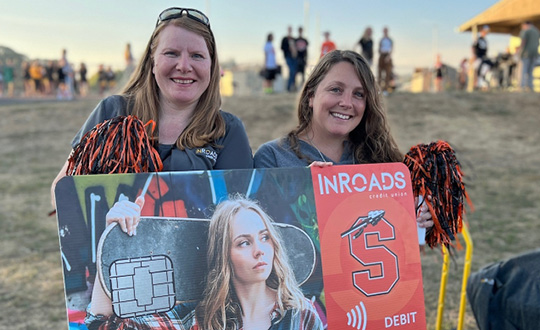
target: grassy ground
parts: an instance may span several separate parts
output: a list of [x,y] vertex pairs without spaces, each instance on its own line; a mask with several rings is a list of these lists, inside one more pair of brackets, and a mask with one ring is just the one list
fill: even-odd
[[[473,272],[487,264],[536,248],[540,237],[540,222],[536,220],[540,214],[540,174],[538,170],[540,132],[539,96],[534,94],[487,93],[424,94],[395,93],[386,99],[393,132],[404,153],[413,145],[441,139],[449,142],[455,149],[465,171],[467,188],[476,210],[468,213],[468,221],[474,242]],[[67,102],[44,101],[20,103],[0,101],[0,213],[0,329],[66,329],[66,317],[56,219],[46,215],[50,210],[50,184],[68,155],[70,148],[69,142],[98,100],[91,99]],[[254,152],[261,143],[284,134],[296,123],[294,111],[296,99],[293,95],[273,95],[257,97],[233,97],[224,100],[223,108],[243,118]],[[442,258],[440,251],[427,249],[422,256],[428,329],[433,329],[435,324]],[[450,265],[443,322],[443,329],[456,328],[464,251],[459,249]],[[477,329],[470,307],[466,307],[465,329]]]

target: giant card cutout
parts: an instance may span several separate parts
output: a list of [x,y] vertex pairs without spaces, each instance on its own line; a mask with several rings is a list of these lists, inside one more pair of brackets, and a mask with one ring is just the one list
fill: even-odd
[[337,166],[323,169],[317,168],[312,169],[321,246],[321,253],[329,329],[382,329],[398,327],[400,329],[425,329],[425,313],[419,250],[409,171],[403,164],[385,164],[354,166]]
[[[295,277],[307,299],[312,301],[322,322],[332,329],[379,329],[397,327],[404,329],[425,329],[425,316],[420,262],[412,196],[408,170],[403,164],[397,164],[337,166],[323,169],[299,168],[104,175],[66,177],[59,182],[56,189],[57,211],[69,325],[74,329],[83,329],[85,310],[91,299],[92,284],[101,285],[112,300],[114,313],[121,317],[136,317],[153,313],[162,313],[173,308],[183,316],[192,311],[202,296],[206,274],[205,258],[208,223],[217,204],[236,192],[256,201],[274,220],[281,235]],[[127,199],[133,202],[138,195],[145,195],[145,202],[136,236],[129,237],[116,226],[105,227],[105,215],[117,200]]]

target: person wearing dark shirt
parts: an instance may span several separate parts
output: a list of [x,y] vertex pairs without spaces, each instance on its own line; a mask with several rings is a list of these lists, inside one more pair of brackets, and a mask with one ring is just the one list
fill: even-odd
[[361,51],[361,55],[366,59],[370,66],[373,64],[373,46],[372,33],[372,29],[371,27],[367,27],[358,43],[360,47]]
[[308,53],[307,48],[309,44],[308,40],[303,37],[303,28],[299,26],[298,31],[298,35],[300,35],[296,39],[295,45],[297,50],[297,73],[301,74],[301,83],[303,84],[305,80],[305,68],[307,63],[308,57]]
[[287,90],[292,93],[296,88],[295,83],[295,79],[297,67],[297,52],[295,39],[292,35],[292,28],[290,25],[288,28],[288,34],[282,40],[281,45],[281,49],[285,58],[289,71],[289,76],[287,84]]
[[485,79],[485,75],[493,65],[493,64],[487,55],[488,53],[488,45],[486,37],[489,32],[489,26],[485,25],[482,29],[479,36],[473,44],[472,49],[475,69],[475,86],[480,87],[487,88],[488,83]]

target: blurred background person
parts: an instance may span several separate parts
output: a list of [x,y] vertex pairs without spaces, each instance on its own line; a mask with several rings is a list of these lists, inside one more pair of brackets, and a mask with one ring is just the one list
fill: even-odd
[[463,58],[459,66],[459,79],[458,77],[459,86],[460,90],[465,90],[467,85],[468,77],[468,61],[470,61],[466,58]]
[[87,70],[86,66],[84,62],[81,62],[80,65],[78,72],[79,76],[79,80],[78,84],[79,92],[81,97],[85,97],[87,95],[88,91]]
[[38,60],[33,60],[30,66],[29,71],[30,76],[31,80],[30,89],[30,93],[32,96],[41,95],[43,94],[43,86],[42,82],[44,74],[43,68],[41,65]]
[[98,79],[99,93],[102,97],[107,89],[107,75],[103,64],[100,64],[98,68]]
[[499,87],[503,89],[509,89],[512,85],[513,75],[516,64],[514,60],[514,56],[511,52],[508,46],[504,52],[499,53],[495,61],[497,69],[497,78]]
[[72,65],[69,61],[67,57],[67,49],[63,49],[61,59],[59,65],[64,75],[64,87],[61,94],[61,99],[65,99],[69,100],[73,99],[75,88],[75,80],[74,69]]
[[116,74],[112,68],[111,66],[108,66],[106,73],[107,89],[108,91],[113,92],[116,86]]
[[126,47],[124,53],[124,57],[126,66],[123,73],[122,72],[121,77],[119,83],[122,87],[123,86],[127,83],[133,72],[135,68],[135,61],[132,53],[131,44],[127,42]]
[[66,88],[66,79],[65,74],[63,69],[64,63],[65,60],[61,59],[57,62],[56,63],[56,68],[55,66],[57,84],[56,93],[57,98],[61,98],[65,92]]
[[435,66],[434,71],[435,69],[435,90],[436,92],[440,92],[443,90],[443,86],[444,66],[441,60],[441,55],[437,53],[436,57]]
[[289,76],[287,82],[287,91],[292,92],[296,91],[295,81],[297,66],[297,51],[296,46],[295,39],[292,35],[292,28],[290,25],[287,29],[287,35],[282,39],[281,44],[281,48],[289,70]]
[[330,38],[330,33],[331,32],[327,31],[325,32],[324,33],[324,39],[325,39],[321,47],[321,53],[320,57],[322,57],[326,54],[336,49],[336,45],[335,44]]
[[307,64],[308,54],[307,48],[309,44],[308,40],[304,38],[303,33],[303,27],[300,26],[298,29],[298,36],[296,39],[295,43],[297,51],[297,74],[301,74],[301,83],[302,86],[305,80],[305,68]]
[[383,37],[379,43],[378,75],[377,76],[379,85],[382,91],[386,92],[390,92],[391,90],[392,72],[393,68],[392,55],[394,49],[393,40],[389,37],[388,28],[384,26],[383,31]]
[[264,79],[263,86],[263,90],[265,94],[273,94],[273,83],[275,79],[278,69],[276,61],[275,50],[273,44],[273,34],[269,33],[267,36],[267,40],[265,44],[264,49],[265,58],[264,62],[263,79]]
[[51,63],[54,61],[48,60],[43,67],[44,73],[43,85],[44,87],[44,94],[49,95],[50,95],[55,91],[54,76],[54,67]]
[[478,37],[472,46],[473,60],[475,71],[475,79],[474,86],[478,88],[487,89],[488,87],[488,83],[486,75],[487,73],[493,65],[493,64],[487,56],[488,52],[488,45],[486,37],[489,32],[489,26],[484,25]]
[[74,74],[72,66],[63,58],[58,62],[57,74],[58,73],[59,86],[57,92],[57,99],[62,100],[69,100],[73,99],[74,85]]
[[540,33],[538,29],[529,21],[527,21],[522,24],[520,33],[521,43],[519,49],[520,58],[522,65],[522,72],[520,86],[524,90],[534,91],[533,82],[533,71],[538,58],[538,52]]
[[31,81],[30,72],[30,63],[27,61],[22,61],[21,64],[21,69],[23,77],[23,83],[24,93],[23,91],[24,96],[28,97],[33,96],[32,92],[33,86],[33,82]]
[[131,44],[127,42],[126,47],[124,53],[125,62],[126,64],[126,68],[128,68],[133,67],[134,63],[134,60],[131,49]]
[[368,26],[365,30],[361,38],[358,43],[360,47],[360,52],[362,56],[366,59],[370,66],[372,66],[373,62],[373,47],[372,32],[372,28]]
[[8,58],[3,69],[3,77],[6,90],[6,93],[7,97],[12,98],[14,95],[14,81],[15,75],[14,62],[12,58]]

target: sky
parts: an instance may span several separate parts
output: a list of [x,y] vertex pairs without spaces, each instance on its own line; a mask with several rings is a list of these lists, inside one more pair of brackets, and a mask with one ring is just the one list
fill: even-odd
[[[398,74],[410,74],[418,67],[432,67],[437,53],[441,54],[443,63],[456,67],[463,58],[471,55],[472,33],[457,33],[458,27],[497,2],[493,0],[454,0],[450,1],[424,0],[249,0],[145,0],[141,1],[125,0],[52,0],[46,1],[14,0],[0,0],[0,45],[8,47],[33,59],[57,59],[61,57],[61,49],[67,49],[69,61],[78,66],[80,62],[85,62],[91,73],[96,71],[99,64],[111,65],[115,70],[124,69],[123,52],[127,43],[131,43],[134,56],[139,59],[155,26],[157,17],[163,9],[174,6],[200,9],[208,15],[216,40],[220,62],[233,60],[237,63],[263,65],[263,48],[268,32],[274,33],[274,45],[280,64],[286,65],[279,48],[281,38],[286,34],[287,26],[292,26],[296,35],[297,26],[304,26],[304,35],[310,42],[308,50],[311,64],[318,59],[323,32],[328,31],[339,49],[353,49],[367,26],[372,26],[375,44],[381,39],[383,26],[388,26],[390,36],[394,42],[394,63]],[[506,35],[489,34],[489,56],[493,57],[504,50],[509,43],[510,37]]]

